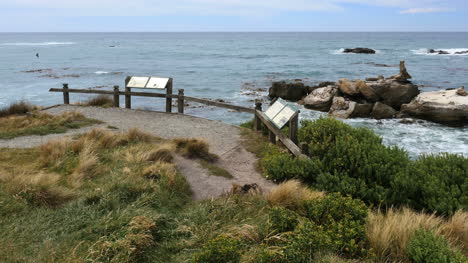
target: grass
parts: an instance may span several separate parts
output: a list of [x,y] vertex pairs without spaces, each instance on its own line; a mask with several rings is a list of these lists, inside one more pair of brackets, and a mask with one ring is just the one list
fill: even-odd
[[93,97],[88,100],[84,102],[80,103],[80,105],[87,106],[107,107],[113,107],[114,102],[112,97],[107,95],[100,95]]
[[6,107],[2,108],[0,108],[0,118],[1,118],[13,115],[22,115],[32,111],[38,107],[34,106],[29,103],[24,101],[18,101],[20,102],[13,103]]
[[219,157],[209,152],[209,145],[205,140],[196,138],[190,139],[181,138],[177,138],[172,141],[175,144],[177,152],[183,156],[192,159],[198,159],[203,160],[209,162],[215,162]]
[[229,179],[235,178],[233,176],[233,175],[223,168],[216,165],[207,161],[203,160],[200,161],[201,166],[207,170],[211,174],[209,175],[223,177]]
[[74,112],[68,112],[58,115],[53,115],[41,112],[33,112],[31,115],[21,116],[16,115],[0,118],[0,139],[10,139],[21,136],[36,135],[44,135],[58,133],[64,133],[70,129],[75,129],[102,122],[95,120],[86,118],[82,114]]

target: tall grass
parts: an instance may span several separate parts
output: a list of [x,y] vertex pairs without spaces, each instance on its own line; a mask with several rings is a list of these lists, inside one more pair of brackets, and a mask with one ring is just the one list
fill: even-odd
[[18,101],[20,102],[13,103],[3,108],[0,108],[0,118],[9,116],[14,115],[22,115],[27,113],[30,112],[36,108],[36,107],[29,103],[24,101]]
[[113,105],[113,99],[111,96],[107,95],[98,95],[82,103],[82,105],[91,106],[108,107],[112,107]]

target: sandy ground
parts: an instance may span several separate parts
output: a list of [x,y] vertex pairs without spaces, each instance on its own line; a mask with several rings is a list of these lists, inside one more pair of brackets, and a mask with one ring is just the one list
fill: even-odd
[[192,187],[193,197],[197,200],[217,197],[230,190],[233,184],[242,185],[256,183],[265,193],[275,185],[261,176],[254,168],[257,158],[242,146],[242,138],[238,127],[224,123],[186,115],[172,114],[115,108],[86,107],[67,105],[62,105],[45,110],[52,114],[58,114],[69,111],[78,111],[87,117],[102,121],[105,123],[75,130],[70,130],[65,134],[57,134],[42,136],[30,136],[20,137],[10,140],[0,140],[0,147],[6,147],[25,148],[38,146],[52,139],[86,132],[94,128],[112,126],[118,128],[121,132],[133,128],[137,128],[141,130],[166,139],[177,138],[203,138],[210,144],[210,151],[220,157],[217,165],[227,170],[234,176],[233,180],[222,177],[211,176],[196,162],[179,156],[175,159],[180,172],[185,176]]

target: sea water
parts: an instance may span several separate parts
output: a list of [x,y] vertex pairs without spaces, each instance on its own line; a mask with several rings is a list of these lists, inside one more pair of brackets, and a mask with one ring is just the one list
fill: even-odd
[[[311,84],[323,81],[335,81],[341,78],[358,79],[380,75],[389,76],[397,74],[399,61],[404,59],[415,84],[420,85],[422,92],[464,86],[468,87],[468,55],[455,55],[459,51],[468,50],[468,33],[0,33],[0,107],[19,100],[27,100],[35,104],[46,106],[62,102],[62,94],[47,92],[51,88],[61,88],[63,83],[68,83],[71,88],[86,88],[111,89],[115,84],[123,88],[125,76],[161,76],[174,78],[174,91],[184,88],[186,95],[222,100],[234,104],[253,107],[255,98],[267,101],[267,89],[274,80],[299,79]],[[385,144],[402,146],[414,157],[420,154],[445,152],[458,153],[468,156],[468,128],[452,128],[428,122],[412,124],[403,124],[395,120],[352,119],[345,122],[357,127],[369,127],[382,136]],[[222,109],[191,104],[186,110],[187,114],[238,124],[250,118],[249,114],[237,113]],[[164,110],[164,100],[138,97],[133,99],[133,107],[152,110]],[[374,49],[378,52],[372,55],[342,54],[342,49],[356,47],[366,47]],[[314,119],[325,114],[314,111],[302,109],[301,119]],[[86,99],[87,95],[71,94],[71,102],[78,102]],[[428,54],[427,49],[445,50],[451,54],[445,55]]]

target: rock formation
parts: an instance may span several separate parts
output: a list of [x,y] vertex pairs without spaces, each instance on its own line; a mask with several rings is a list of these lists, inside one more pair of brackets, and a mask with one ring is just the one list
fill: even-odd
[[328,87],[319,88],[314,90],[307,96],[303,99],[304,106],[307,108],[320,111],[327,112],[328,112],[331,106],[332,102],[333,99],[337,92],[337,88],[333,86],[326,86]]
[[272,86],[269,90],[269,97],[272,99],[279,97],[287,100],[296,101],[300,100],[302,98],[307,95],[309,91],[309,87],[305,86],[304,84],[300,82],[296,82],[288,83],[284,81],[280,81],[282,82],[274,82]]
[[344,49],[343,53],[348,53],[365,54],[375,54],[376,52],[375,50],[367,48],[357,47],[359,48],[348,48]]

